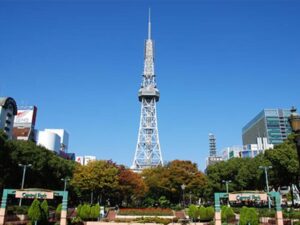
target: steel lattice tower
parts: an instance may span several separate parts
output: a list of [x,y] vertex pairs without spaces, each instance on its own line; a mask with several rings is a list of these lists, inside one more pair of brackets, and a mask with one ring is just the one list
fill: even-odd
[[151,31],[150,10],[149,10],[148,33],[148,38],[145,43],[145,49],[144,68],[142,84],[138,94],[139,100],[141,103],[141,113],[137,144],[133,162],[131,169],[138,172],[145,168],[149,168],[158,166],[163,164],[162,156],[161,152],[157,122],[156,103],[159,99],[160,95],[158,90],[156,84],[154,69],[154,51],[153,42],[151,38]]

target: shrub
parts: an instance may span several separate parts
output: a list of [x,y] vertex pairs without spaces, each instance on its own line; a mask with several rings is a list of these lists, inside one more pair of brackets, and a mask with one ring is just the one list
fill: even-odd
[[207,219],[206,210],[204,206],[200,206],[199,209],[200,222],[201,221],[207,221]]
[[192,218],[192,221],[196,221],[199,217],[200,214],[199,209],[196,205],[190,205],[188,209],[188,215],[191,220]]
[[97,205],[92,206],[90,212],[90,218],[94,220],[96,220],[99,216],[100,212],[100,208],[99,204],[95,204]]
[[226,223],[233,221],[235,219],[235,215],[233,209],[230,207],[226,206],[222,206],[221,212],[221,216],[222,222],[228,222]]
[[173,212],[171,209],[153,208],[146,208],[142,209],[134,208],[123,208],[125,209],[120,209],[118,213],[120,215],[132,215],[149,216],[173,216]]
[[36,221],[40,221],[41,219],[41,214],[40,203],[36,198],[32,203],[28,211],[28,215],[30,219],[32,222]]
[[165,208],[169,207],[170,206],[170,202],[165,196],[161,196],[158,201],[160,206],[160,207]]
[[254,208],[250,208],[244,207],[241,209],[240,216],[240,225],[245,225],[249,224],[254,225],[258,225],[259,223],[258,214]]
[[61,212],[62,208],[62,204],[60,203],[57,207],[55,211],[55,213],[56,219],[60,219]]
[[215,211],[213,207],[210,206],[206,208],[206,212],[207,220],[210,221],[214,219],[214,217]]
[[87,204],[85,204],[81,206],[79,211],[77,213],[78,217],[79,217],[83,220],[85,221],[86,220],[90,219],[91,211],[91,207]]
[[49,211],[48,204],[46,200],[45,199],[42,203],[40,209],[41,207],[41,219],[46,222],[47,220],[48,222],[49,215]]
[[135,222],[140,223],[155,223],[162,224],[166,225],[172,222],[172,219],[168,219],[156,217],[145,217],[141,218],[137,218],[135,221]]

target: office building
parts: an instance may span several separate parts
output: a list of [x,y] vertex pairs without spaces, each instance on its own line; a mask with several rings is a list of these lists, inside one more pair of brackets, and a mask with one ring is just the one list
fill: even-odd
[[10,97],[0,97],[0,129],[3,129],[4,131],[7,135],[9,139],[12,139],[13,130],[14,118],[17,114],[17,105],[14,99]]
[[276,145],[282,143],[288,136],[291,132],[290,123],[289,125],[288,119],[291,113],[289,109],[264,109],[248,123],[243,127],[242,131],[242,135],[243,145],[255,144],[258,137],[266,137],[268,144]]
[[37,112],[37,107],[35,106],[21,106],[19,107],[18,108],[17,115],[16,115],[14,120],[13,135],[14,139],[20,140],[24,140],[28,141],[29,140],[34,141],[35,133],[35,127]]

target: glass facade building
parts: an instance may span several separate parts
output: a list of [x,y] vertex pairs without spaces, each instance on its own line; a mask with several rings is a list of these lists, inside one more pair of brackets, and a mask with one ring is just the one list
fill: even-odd
[[288,136],[291,132],[291,128],[288,119],[291,113],[289,109],[264,109],[248,123],[243,127],[242,132],[243,145],[247,145],[256,143],[258,137],[266,137],[269,144],[273,144],[276,145],[282,143]]

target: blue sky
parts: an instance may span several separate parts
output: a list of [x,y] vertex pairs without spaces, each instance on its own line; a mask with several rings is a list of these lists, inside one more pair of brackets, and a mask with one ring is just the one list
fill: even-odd
[[137,97],[143,66],[144,41],[147,36],[147,20],[148,6],[152,11],[152,36],[155,41],[155,69],[161,97],[157,107],[161,147],[164,160],[182,159],[191,160],[204,170],[208,149],[208,132],[214,133],[217,138],[217,147],[219,151],[224,147],[242,144],[241,131],[243,126],[264,108],[289,108],[293,105],[299,108],[300,42],[300,1],[249,1],[245,0],[235,1],[115,1],[62,1],[58,0],[52,1],[9,1],[1,0],[0,5],[0,96],[11,96],[21,105],[34,105],[38,106],[37,128],[65,128],[70,134],[70,150],[79,155],[96,155],[98,159],[111,159],[116,162],[130,166],[134,155],[140,116],[140,104]]

